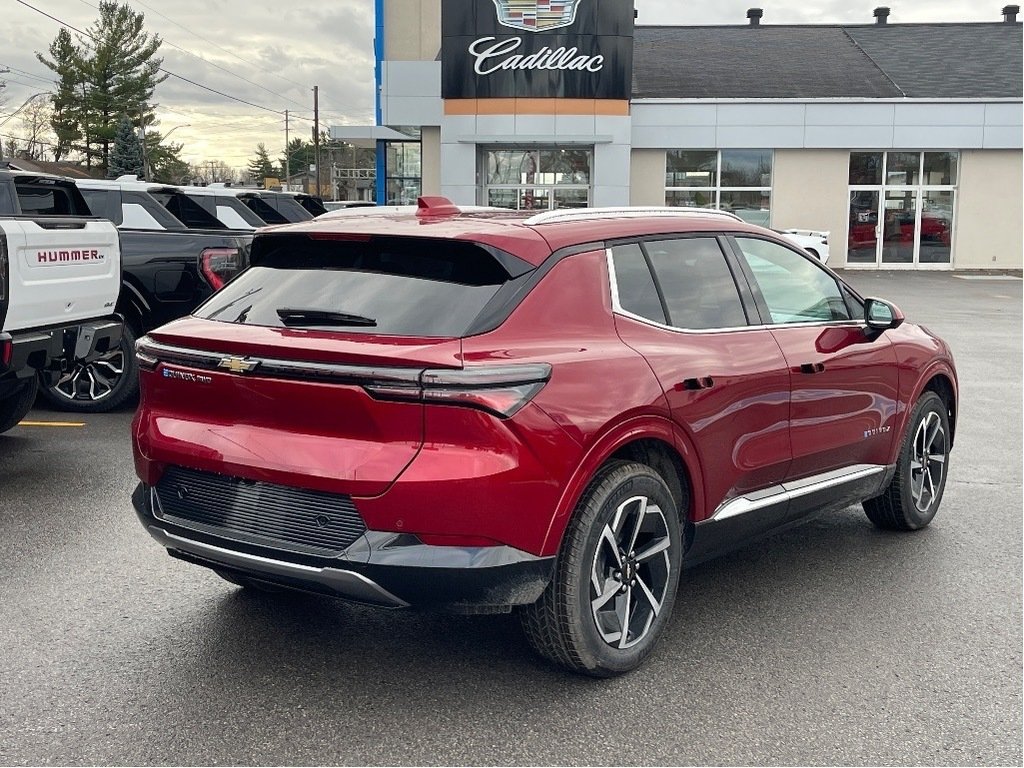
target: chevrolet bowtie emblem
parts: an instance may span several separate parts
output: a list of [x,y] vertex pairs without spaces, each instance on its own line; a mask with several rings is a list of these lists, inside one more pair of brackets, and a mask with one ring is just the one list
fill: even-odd
[[227,370],[233,373],[246,373],[251,372],[259,366],[260,361],[242,357],[236,357],[232,356],[221,359],[218,364],[218,368]]

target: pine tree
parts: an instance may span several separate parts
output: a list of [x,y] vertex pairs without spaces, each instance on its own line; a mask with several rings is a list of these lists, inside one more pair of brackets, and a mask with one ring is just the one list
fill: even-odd
[[261,142],[257,146],[255,158],[248,165],[248,171],[254,182],[263,187],[265,177],[276,177],[278,172],[270,158],[265,144]]
[[109,158],[107,177],[112,179],[125,174],[133,174],[140,177],[144,176],[142,144],[131,122],[127,116],[123,116],[118,124]]
[[84,81],[84,63],[80,48],[75,45],[66,29],[62,28],[49,48],[50,60],[39,53],[35,54],[38,60],[58,75],[57,88],[50,99],[53,109],[51,117],[51,126],[56,137],[54,152],[55,161],[59,161],[71,151],[76,141],[82,138],[81,126],[84,118],[85,108],[79,89]]
[[[50,47],[51,60],[37,53],[40,61],[58,75],[58,96],[64,103],[79,104],[80,114],[68,113],[67,118],[83,136],[87,151],[94,151],[101,168],[107,169],[111,145],[117,132],[119,116],[127,113],[136,124],[148,126],[154,122],[152,98],[155,86],[168,77],[158,73],[163,60],[155,57],[162,39],[144,31],[144,15],[113,0],[100,0],[99,17],[74,44],[63,29]],[[73,94],[74,101],[66,98]]]
[[183,144],[170,142],[163,144],[163,136],[157,131],[147,131],[145,138],[146,153],[149,167],[149,180],[169,184],[180,184],[187,183],[191,176],[189,164],[180,158],[180,154],[183,149]]

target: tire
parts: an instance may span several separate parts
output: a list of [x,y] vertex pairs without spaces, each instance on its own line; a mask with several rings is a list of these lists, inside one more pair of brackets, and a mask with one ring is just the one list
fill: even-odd
[[882,529],[910,531],[924,528],[931,522],[938,510],[948,475],[950,430],[946,405],[935,392],[925,392],[917,402],[911,415],[897,461],[896,471],[889,485],[881,495],[863,503],[866,514],[873,524]]
[[126,323],[123,327],[121,340],[117,348],[107,353],[98,360],[88,364],[76,363],[72,370],[62,376],[56,384],[42,383],[41,394],[48,403],[62,410],[83,413],[101,413],[115,409],[137,395],[139,387],[138,367],[135,352],[136,333]]
[[36,376],[32,376],[24,381],[7,396],[0,400],[0,433],[4,433],[18,424],[31,409],[36,398],[38,386],[38,380]]
[[595,477],[575,509],[558,554],[554,578],[537,603],[520,609],[520,619],[530,645],[542,656],[570,670],[598,677],[609,677],[635,670],[651,653],[670,618],[678,587],[682,554],[680,513],[663,478],[645,464],[615,461],[605,466]]

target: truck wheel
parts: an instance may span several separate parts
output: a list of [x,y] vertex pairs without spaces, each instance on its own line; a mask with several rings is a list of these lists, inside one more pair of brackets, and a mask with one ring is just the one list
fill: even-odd
[[677,594],[682,555],[680,513],[663,478],[649,466],[633,462],[612,462],[597,475],[576,508],[559,553],[553,580],[536,604],[522,608],[520,616],[527,639],[538,653],[568,669],[597,677],[610,677],[636,669],[651,652],[667,623]]
[[23,381],[12,393],[0,400],[0,433],[6,432],[18,424],[31,409],[37,394],[38,382],[37,377],[33,376]]
[[932,521],[940,505],[948,473],[950,445],[950,430],[946,406],[935,392],[926,392],[918,401],[912,413],[898,459],[895,475],[882,495],[864,502],[863,506],[868,517],[875,526],[885,529],[909,531],[924,528]]
[[62,410],[85,413],[107,412],[118,407],[137,394],[139,386],[137,362],[135,356],[136,335],[126,323],[123,327],[121,340],[118,346],[91,363],[77,363],[54,384],[43,383],[40,391],[47,402]]

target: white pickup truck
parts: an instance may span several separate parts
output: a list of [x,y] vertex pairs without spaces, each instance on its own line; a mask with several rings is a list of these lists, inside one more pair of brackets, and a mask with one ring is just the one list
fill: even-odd
[[118,345],[121,334],[121,317],[114,313],[121,285],[121,258],[118,232],[111,222],[93,218],[82,196],[72,181],[56,176],[0,170],[0,434],[15,426],[32,407],[40,378],[58,377],[78,360],[94,360]]

